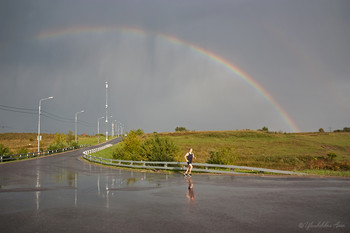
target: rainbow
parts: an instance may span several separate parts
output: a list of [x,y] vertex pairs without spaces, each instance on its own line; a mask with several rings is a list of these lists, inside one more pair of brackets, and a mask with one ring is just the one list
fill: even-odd
[[[224,58],[208,50],[202,48],[198,46],[185,41],[173,36],[161,33],[154,33],[157,37],[174,44],[182,45],[200,54],[221,65],[227,69],[237,77],[244,81],[253,88],[264,98],[273,105],[276,110],[289,127],[293,132],[300,132],[300,131],[297,125],[277,101],[256,81],[241,69]],[[135,34],[135,35],[144,36],[150,33],[138,28],[128,27],[122,27],[100,26],[96,27],[90,26],[80,26],[78,27],[74,27],[64,28],[56,30],[49,30],[41,32],[33,37],[36,39],[45,39],[74,34],[91,33],[104,33],[113,31],[117,31]]]

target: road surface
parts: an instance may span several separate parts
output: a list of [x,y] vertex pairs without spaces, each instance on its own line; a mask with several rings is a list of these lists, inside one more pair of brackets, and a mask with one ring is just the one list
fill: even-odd
[[275,176],[245,176],[195,175],[191,178],[185,178],[179,173],[163,174],[140,172],[106,167],[89,163],[81,159],[83,149],[57,155],[5,164],[0,164],[0,232],[177,232],[350,232],[350,179],[332,178],[279,177]]

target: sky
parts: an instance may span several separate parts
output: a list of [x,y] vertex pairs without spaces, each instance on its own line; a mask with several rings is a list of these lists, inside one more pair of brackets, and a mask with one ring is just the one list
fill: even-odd
[[[286,132],[314,132],[322,128],[327,131],[350,127],[350,14],[350,2],[346,0],[190,0],[167,1],[163,0],[130,0],[126,1],[98,0],[1,0],[0,5],[0,132],[38,132],[38,101],[51,96],[55,99],[42,101],[41,133],[66,133],[70,130],[74,131],[74,120],[76,112],[85,111],[78,115],[78,134],[96,134],[98,118],[106,116],[106,93],[105,82],[108,82],[108,113],[109,117],[108,130],[111,135],[111,123],[122,122],[127,130],[142,129],[146,132],[173,132],[177,126],[197,131],[222,130],[260,129],[265,126],[271,131]],[[100,122],[100,132],[106,132],[103,118]]]

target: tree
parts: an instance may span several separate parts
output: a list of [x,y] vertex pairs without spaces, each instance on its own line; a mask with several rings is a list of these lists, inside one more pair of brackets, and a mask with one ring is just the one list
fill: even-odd
[[268,128],[269,127],[264,126],[262,129],[262,131],[267,132],[269,131]]
[[319,131],[320,133],[324,133],[325,132],[323,128],[320,128]]
[[188,131],[185,127],[176,127],[175,130],[175,132]]
[[71,142],[75,140],[75,134],[74,136],[72,130],[69,130],[65,138],[66,141],[68,145],[70,145],[73,143]]

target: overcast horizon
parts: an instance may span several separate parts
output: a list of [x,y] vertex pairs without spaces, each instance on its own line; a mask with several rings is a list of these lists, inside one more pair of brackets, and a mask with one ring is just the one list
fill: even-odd
[[[350,15],[350,2],[345,0],[276,1],[272,0],[257,1],[253,0],[183,1],[139,0],[121,1],[95,0],[51,1],[20,0],[16,1],[5,0],[0,2],[0,132],[37,132],[39,100],[51,96],[55,99],[42,101],[41,133],[49,133],[74,131],[74,113],[84,110],[79,116],[78,133],[97,134],[97,119],[105,116],[105,81],[109,82],[108,99],[109,124],[115,120],[124,124],[127,130],[142,128],[145,132],[172,132],[179,126],[198,131],[213,130],[260,129],[265,126],[272,131],[291,132],[295,131],[314,132],[321,128],[328,131],[350,127]],[[105,132],[104,122],[100,119],[100,133]]]

